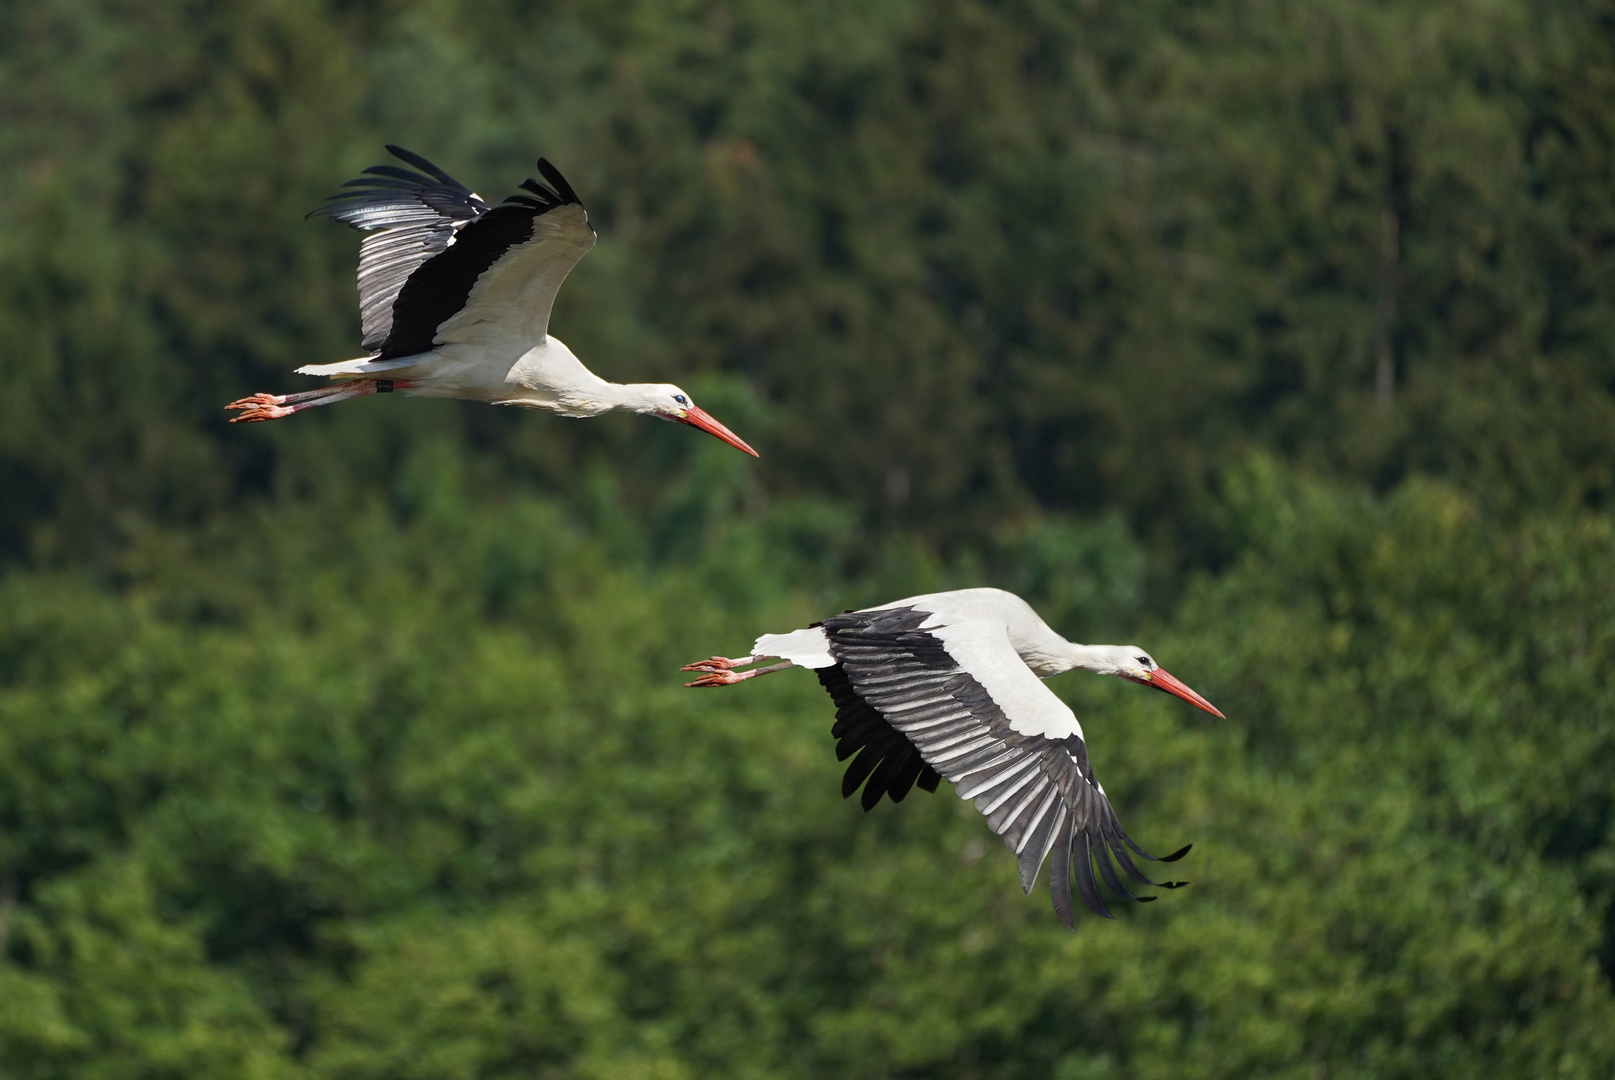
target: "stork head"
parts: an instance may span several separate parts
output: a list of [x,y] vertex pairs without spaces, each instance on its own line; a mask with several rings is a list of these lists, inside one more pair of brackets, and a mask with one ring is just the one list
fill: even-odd
[[1226,718],[1210,702],[1159,666],[1149,653],[1134,645],[1078,646],[1082,656],[1077,665],[1099,673],[1113,675],[1170,693],[1220,718]]
[[715,418],[695,404],[686,392],[673,384],[639,384],[633,387],[636,392],[635,411],[695,427],[755,457],[760,455]]

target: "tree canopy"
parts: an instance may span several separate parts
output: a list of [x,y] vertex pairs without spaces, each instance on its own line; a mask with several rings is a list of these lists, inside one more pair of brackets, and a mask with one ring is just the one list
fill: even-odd
[[[0,11],[0,1073],[29,1080],[75,1077],[1250,1077],[1609,1076],[1615,1064],[1615,18],[1604,4],[1039,0],[821,4],[42,0]],[[1220,722],[1119,682],[1072,674],[1050,683],[1082,716],[1095,768],[1135,838],[1158,850],[1193,841],[1184,889],[1067,932],[950,787],[866,814],[840,799],[828,697],[800,673],[716,693],[682,690],[677,666],[847,607],[977,583],[1016,589],[1073,640],[1139,642],[1229,715]],[[583,197],[602,239],[561,292],[552,329],[612,379],[677,379],[764,454],[759,462],[675,426],[396,399],[356,402],[275,424],[230,429],[221,405],[253,390],[301,388],[289,368],[356,355],[353,233],[302,217],[387,143],[417,149],[493,200],[550,157]]]

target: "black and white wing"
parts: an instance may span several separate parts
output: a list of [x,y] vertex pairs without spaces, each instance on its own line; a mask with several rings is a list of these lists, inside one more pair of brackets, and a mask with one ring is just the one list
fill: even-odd
[[366,348],[376,349],[378,361],[417,355],[444,344],[473,344],[514,358],[544,340],[555,296],[572,267],[594,246],[595,236],[579,198],[563,176],[544,158],[536,163],[543,180],[529,178],[519,186],[525,191],[492,207],[421,157],[389,146],[396,155],[431,174],[427,176],[390,166],[376,166],[354,182],[354,193],[334,195],[332,205],[317,211],[360,228],[385,230],[367,241],[361,254],[360,287]]
[[421,171],[415,172],[388,164],[368,168],[309,216],[327,216],[362,231],[375,233],[362,243],[358,273],[363,344],[366,350],[380,350],[393,330],[394,305],[407,280],[423,263],[450,247],[459,231],[490,209],[479,196],[422,156],[389,144],[387,151]]
[[596,238],[580,200],[560,172],[541,157],[536,166],[546,182],[528,178],[520,187],[530,194],[511,196],[464,227],[446,250],[425,262],[406,282],[395,305],[393,331],[381,349],[380,359],[414,355],[444,344],[475,345],[513,359],[544,340],[554,299],[570,270],[593,247]]
[[837,703],[838,757],[859,753],[843,778],[845,796],[865,784],[863,803],[867,810],[884,794],[899,802],[915,784],[933,791],[940,777],[952,781],[960,797],[970,799],[1018,858],[1022,888],[1029,894],[1044,860],[1052,856],[1050,889],[1055,912],[1072,929],[1071,879],[1074,871],[1080,896],[1093,912],[1111,918],[1096,885],[1093,868],[1116,894],[1138,900],[1123,885],[1114,863],[1138,882],[1172,889],[1182,882],[1153,883],[1138,870],[1131,854],[1155,861],[1176,861],[1189,847],[1157,860],[1128,837],[1091,770],[1079,723],[1071,712],[1027,667],[1011,645],[1005,626],[985,619],[937,625],[938,617],[912,607],[851,612],[820,623],[836,666],[819,669],[819,677]]

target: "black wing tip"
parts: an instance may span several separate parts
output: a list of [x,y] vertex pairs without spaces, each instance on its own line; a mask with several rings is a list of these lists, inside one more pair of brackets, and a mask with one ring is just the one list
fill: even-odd
[[454,182],[445,172],[423,156],[394,144],[384,144],[385,149],[395,157],[422,170],[439,181]]
[[548,186],[535,179],[530,178],[518,186],[531,194],[527,195],[518,194],[509,196],[502,202],[528,208],[541,215],[568,205],[578,205],[575,200],[567,200]]
[[318,216],[336,217],[336,213],[346,208],[342,203],[355,205],[378,195],[378,189],[395,188],[407,190],[430,187],[436,184],[445,185],[468,197],[472,194],[466,187],[424,156],[394,144],[388,143],[383,146],[391,155],[421,171],[413,173],[388,164],[374,165],[364,169],[359,177],[343,182],[340,186],[345,189],[361,189],[341,191],[327,197],[328,204],[305,214],[305,220]]
[[[1096,904],[1091,902],[1085,897],[1083,897],[1085,905],[1096,915],[1108,919],[1115,920],[1116,916],[1101,901]],[[1074,924],[1067,923],[1068,928],[1075,930]]]
[[[1134,895],[1124,886],[1110,861],[1111,847],[1104,837],[1097,844],[1091,835],[1081,833],[1071,838],[1069,853],[1063,861],[1057,841],[1050,875],[1058,876],[1063,869],[1069,876],[1067,881],[1061,882],[1052,878],[1050,883],[1056,913],[1068,929],[1075,930],[1072,912],[1070,877],[1074,877],[1078,893],[1089,910],[1102,917],[1112,919],[1117,918],[1106,906],[1093,872],[1095,860],[1105,885],[1120,897],[1140,903],[1154,902],[1159,897]],[[1187,881],[1154,882],[1134,874],[1140,880],[1160,889],[1177,889],[1189,886]],[[1192,848],[1190,844],[1156,861],[1169,862],[1181,859]],[[1132,869],[1125,850],[1118,845],[1119,857],[1124,869]],[[1023,890],[1030,892],[1023,878]]]
[[559,170],[543,156],[537,160],[536,165],[540,173],[557,192],[563,204],[576,204],[581,205],[581,201],[572,187]]
[[539,158],[536,164],[543,181],[530,177],[518,186],[530,195],[513,195],[506,198],[503,202],[525,206],[541,214],[568,205],[583,206],[575,191],[560,172],[546,158]]
[[[1192,883],[1185,881],[1172,881],[1168,882],[1156,883],[1156,887],[1164,889],[1176,889],[1189,886]],[[1154,896],[1141,896],[1132,898],[1141,903],[1153,902],[1158,898]]]
[[[1116,916],[1111,912],[1098,892],[1097,884],[1085,884],[1079,880],[1079,895],[1081,895],[1085,905],[1095,914],[1105,918],[1114,920]],[[1088,895],[1088,889],[1092,889],[1093,896]]]

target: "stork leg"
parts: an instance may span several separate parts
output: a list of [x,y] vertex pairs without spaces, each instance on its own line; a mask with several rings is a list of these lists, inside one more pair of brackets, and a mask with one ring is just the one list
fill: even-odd
[[687,671],[714,672],[725,671],[755,663],[770,657],[762,656],[750,656],[734,659],[718,656],[713,656],[706,660],[683,666],[680,670]]
[[733,669],[770,657],[753,656],[737,659],[715,657],[685,666],[680,670],[702,672],[700,676],[684,686],[689,687],[732,685],[759,676],[791,668],[795,665],[788,660],[768,666],[740,672]]
[[231,423],[242,422],[257,422],[283,418],[307,409],[331,404],[350,398],[413,388],[414,383],[410,380],[357,379],[346,383],[293,394],[279,395],[260,393],[230,403],[226,409],[242,410],[242,414],[231,419]]

